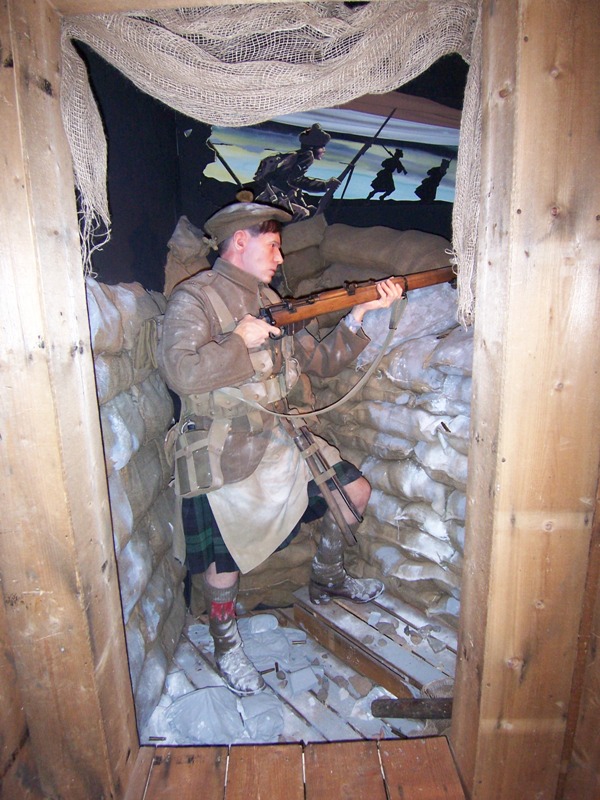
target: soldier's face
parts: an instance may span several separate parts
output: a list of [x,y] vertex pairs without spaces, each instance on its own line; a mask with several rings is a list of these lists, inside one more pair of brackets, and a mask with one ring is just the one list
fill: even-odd
[[270,283],[278,266],[284,261],[281,251],[281,237],[279,233],[272,232],[260,234],[256,236],[247,235],[241,259],[241,268],[246,272],[254,276],[260,281],[266,284]]
[[322,159],[326,149],[325,147],[320,147],[316,148],[313,148],[313,152],[315,160],[320,160]]

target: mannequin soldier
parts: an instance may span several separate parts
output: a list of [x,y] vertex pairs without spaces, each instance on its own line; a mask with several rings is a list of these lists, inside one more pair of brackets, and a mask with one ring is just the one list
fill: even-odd
[[[261,691],[265,683],[244,653],[235,618],[235,604],[240,571],[249,571],[290,541],[303,521],[323,517],[321,539],[312,564],[309,591],[311,601],[318,604],[339,596],[366,603],[383,591],[379,580],[351,578],[344,569],[342,535],[332,513],[328,510],[296,445],[276,417],[260,409],[287,411],[287,399],[302,372],[326,377],[334,375],[356,358],[370,340],[362,330],[362,318],[371,309],[389,307],[402,291],[388,280],[378,284],[379,300],[356,306],[320,343],[307,330],[277,339],[281,331],[258,317],[260,307],[278,301],[268,285],[282,260],[280,227],[292,218],[286,211],[257,203],[236,203],[221,210],[204,224],[211,244],[220,252],[212,270],[201,272],[179,285],[169,298],[158,354],[160,369],[169,386],[182,397],[182,414],[178,429],[197,441],[208,441],[205,464],[201,447],[190,445],[203,488],[182,500],[182,520],[186,538],[188,567],[195,582],[201,577],[208,610],[210,631],[215,643],[215,661],[225,683],[240,696]],[[327,456],[347,494],[361,514],[366,506],[371,488],[361,473],[331,448]],[[344,506],[344,517],[350,524],[356,521]]]

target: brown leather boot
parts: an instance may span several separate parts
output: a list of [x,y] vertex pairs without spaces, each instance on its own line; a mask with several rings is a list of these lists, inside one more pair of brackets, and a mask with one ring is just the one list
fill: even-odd
[[331,512],[327,511],[323,519],[320,542],[312,563],[309,587],[309,598],[313,604],[329,603],[332,597],[343,597],[358,603],[366,603],[376,598],[383,592],[384,586],[381,581],[374,579],[359,579],[349,576],[345,570],[343,558],[344,545],[341,532]]
[[264,680],[247,657],[244,651],[235,616],[235,601],[237,596],[239,580],[233,587],[222,589],[216,588],[210,585],[204,575],[204,589],[209,618],[209,630],[214,642],[214,653],[218,672],[227,686],[235,693],[241,696],[253,695],[261,691],[265,686]]

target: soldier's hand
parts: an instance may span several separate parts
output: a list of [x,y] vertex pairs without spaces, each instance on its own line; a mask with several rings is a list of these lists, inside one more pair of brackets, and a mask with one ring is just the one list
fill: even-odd
[[271,333],[276,336],[280,336],[280,329],[267,323],[265,320],[257,318],[247,313],[240,321],[233,331],[242,338],[248,349],[256,348],[263,344],[268,338]]
[[376,287],[380,298],[355,306],[350,313],[361,323],[364,315],[368,311],[377,309],[390,307],[394,301],[401,298],[403,293],[401,286],[389,279],[377,283]]
[[340,181],[336,178],[331,178],[326,182],[327,188],[336,188],[340,185]]

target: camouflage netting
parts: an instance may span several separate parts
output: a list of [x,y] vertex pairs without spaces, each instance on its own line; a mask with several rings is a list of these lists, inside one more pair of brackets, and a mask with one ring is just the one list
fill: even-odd
[[458,318],[465,324],[471,323],[474,293],[474,268],[479,196],[480,105],[479,100],[480,67],[479,0],[380,0],[366,4],[352,5],[339,2],[251,4],[158,11],[146,11],[65,17],[63,24],[63,79],[61,95],[64,123],[71,146],[76,184],[81,198],[84,260],[87,267],[94,244],[107,239],[110,223],[106,186],[106,145],[102,123],[89,86],[85,65],[72,45],[72,40],[85,42],[144,91],[187,116],[212,125],[243,126],[262,122],[275,116],[342,104],[362,95],[393,91],[418,75],[445,54],[458,53],[470,64],[462,119],[453,222],[453,257],[458,269],[459,293]]

